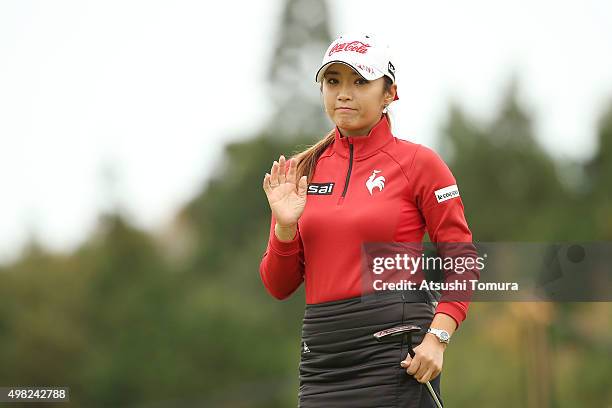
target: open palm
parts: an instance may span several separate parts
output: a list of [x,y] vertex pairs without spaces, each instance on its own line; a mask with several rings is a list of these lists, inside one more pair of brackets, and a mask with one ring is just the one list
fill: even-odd
[[286,161],[285,157],[281,155],[278,162],[274,161],[270,174],[265,175],[263,183],[263,188],[265,192],[273,215],[277,224],[284,227],[295,225],[302,214],[306,203],[306,196],[307,180],[306,175],[297,180],[297,164],[295,159],[291,159]]

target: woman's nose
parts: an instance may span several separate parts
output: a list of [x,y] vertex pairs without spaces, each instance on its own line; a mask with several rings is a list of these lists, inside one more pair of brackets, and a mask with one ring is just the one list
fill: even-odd
[[350,90],[346,88],[342,88],[338,94],[337,98],[339,99],[337,100],[348,100],[352,99],[352,92],[350,92]]
[[352,93],[351,84],[347,82],[344,82],[341,86],[339,90],[338,96],[338,100],[348,100],[352,99]]

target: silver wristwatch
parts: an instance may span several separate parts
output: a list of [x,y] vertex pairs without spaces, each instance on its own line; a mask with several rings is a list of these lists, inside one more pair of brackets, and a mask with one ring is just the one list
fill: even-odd
[[426,333],[430,333],[436,336],[441,343],[449,344],[451,335],[446,331],[441,329],[429,328]]

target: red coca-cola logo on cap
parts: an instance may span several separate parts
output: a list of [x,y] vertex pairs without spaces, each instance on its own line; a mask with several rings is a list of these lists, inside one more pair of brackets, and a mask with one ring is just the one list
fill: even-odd
[[351,41],[353,42],[338,43],[333,46],[327,55],[330,56],[335,52],[346,51],[350,51],[357,52],[363,54],[367,53],[367,51],[370,46],[369,44],[366,44],[360,41]]

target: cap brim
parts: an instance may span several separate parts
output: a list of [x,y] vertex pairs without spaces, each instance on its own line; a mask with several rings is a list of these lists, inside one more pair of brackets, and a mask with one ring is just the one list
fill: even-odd
[[335,63],[340,63],[348,66],[358,73],[362,77],[367,80],[374,80],[382,77],[384,74],[379,72],[371,73],[361,69],[357,67],[357,64],[352,63],[345,61],[338,60],[334,60],[326,63],[320,67],[316,74],[315,79],[317,83],[322,81],[324,75],[326,71],[329,66]]

